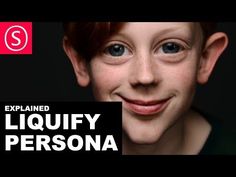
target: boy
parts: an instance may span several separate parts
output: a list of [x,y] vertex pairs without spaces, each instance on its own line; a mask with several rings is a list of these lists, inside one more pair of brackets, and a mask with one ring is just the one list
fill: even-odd
[[135,23],[116,23],[103,22],[99,23],[68,23],[64,24],[65,30],[65,36],[63,42],[64,49],[72,63],[79,84],[84,87],[91,83],[95,98],[99,101],[122,101],[122,121],[123,132],[122,147],[123,154],[201,154],[203,149],[205,149],[213,132],[213,126],[207,121],[207,117],[195,110],[191,109],[191,104],[194,96],[196,83],[203,84],[207,82],[217,60],[228,44],[228,39],[225,33],[218,32],[214,32],[214,24],[210,23],[171,22]]

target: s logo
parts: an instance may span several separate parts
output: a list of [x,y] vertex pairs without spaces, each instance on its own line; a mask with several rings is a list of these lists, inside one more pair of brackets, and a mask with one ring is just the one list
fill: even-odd
[[0,41],[0,54],[32,54],[32,23],[30,22],[0,22],[0,36],[3,40]]

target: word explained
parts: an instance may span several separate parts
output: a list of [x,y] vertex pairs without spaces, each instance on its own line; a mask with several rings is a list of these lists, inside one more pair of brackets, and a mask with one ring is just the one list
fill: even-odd
[[5,107],[5,111],[9,112],[18,111],[23,111],[21,112],[30,111],[49,111],[49,106],[45,105],[36,105],[38,106],[32,105],[28,105],[24,106],[20,105],[6,105]]

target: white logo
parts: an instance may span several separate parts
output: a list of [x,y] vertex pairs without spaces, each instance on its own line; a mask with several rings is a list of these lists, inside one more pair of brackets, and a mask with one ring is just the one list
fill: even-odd
[[[6,31],[4,36],[4,40],[7,48],[12,51],[19,51],[23,50],[26,46],[28,41],[28,37],[27,32],[23,27],[18,25],[16,25],[9,27]],[[16,41],[14,42],[9,42],[9,45],[8,43],[8,39],[10,38],[12,38]],[[20,39],[19,36],[19,35],[23,35],[25,39],[22,41],[21,37]],[[24,42],[24,44],[20,44],[23,42]],[[18,34],[18,35],[17,37],[16,34]],[[13,47],[10,47],[11,46]]]

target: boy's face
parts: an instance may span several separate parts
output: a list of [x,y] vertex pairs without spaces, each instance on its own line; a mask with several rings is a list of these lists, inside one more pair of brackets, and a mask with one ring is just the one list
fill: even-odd
[[162,134],[178,120],[178,118],[182,117],[189,108],[191,104],[194,94],[201,53],[202,37],[200,26],[196,23],[159,23],[128,23],[115,35],[110,38],[106,43],[99,54],[91,60],[89,73],[94,92],[95,98],[99,101],[122,101],[123,105],[123,128],[125,132],[132,141],[136,143],[153,143],[157,141]]

